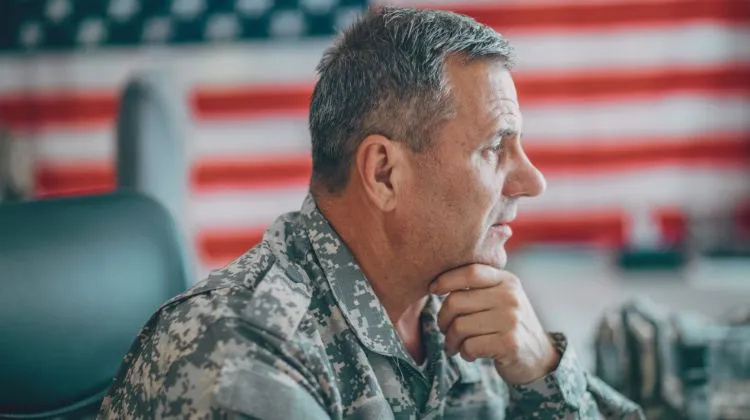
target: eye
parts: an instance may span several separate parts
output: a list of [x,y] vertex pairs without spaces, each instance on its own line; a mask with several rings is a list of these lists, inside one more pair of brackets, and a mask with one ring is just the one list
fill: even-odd
[[482,154],[485,160],[493,166],[499,165],[502,159],[503,155],[503,150],[505,146],[505,141],[499,139],[498,141],[487,147],[483,150]]
[[489,148],[489,152],[490,151],[495,154],[499,154],[503,151],[505,144],[505,139],[501,139],[498,141]]
[[506,146],[506,137],[499,137],[495,142],[486,149],[487,153],[492,156],[488,156],[494,160],[500,160],[503,154],[503,152]]

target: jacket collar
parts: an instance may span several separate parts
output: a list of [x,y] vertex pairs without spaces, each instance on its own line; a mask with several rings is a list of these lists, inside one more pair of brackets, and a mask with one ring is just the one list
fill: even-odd
[[[308,195],[304,202],[300,213],[308,236],[319,263],[323,270],[334,297],[348,324],[362,343],[370,350],[377,353],[412,361],[384,308],[350,251],[317,206],[312,196]],[[442,395],[457,381],[468,383],[479,381],[482,375],[477,364],[467,362],[458,355],[448,358],[443,350],[444,336],[438,329],[437,318],[442,302],[437,296],[431,295],[420,317],[428,351],[428,357],[437,357],[443,370],[443,375],[438,375],[444,383],[438,386],[437,392]]]
[[317,207],[312,196],[308,195],[304,202],[300,213],[311,244],[335,299],[347,322],[358,338],[369,350],[385,355],[410,359],[398,335],[383,306],[348,248],[328,221]]

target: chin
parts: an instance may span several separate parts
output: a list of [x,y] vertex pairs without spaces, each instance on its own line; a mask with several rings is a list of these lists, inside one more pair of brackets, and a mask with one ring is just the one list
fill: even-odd
[[503,251],[501,256],[496,257],[494,263],[490,265],[496,268],[500,269],[504,269],[506,267],[507,261],[507,254]]
[[475,262],[480,264],[484,264],[499,269],[504,269],[507,263],[508,258],[507,253],[503,245],[499,247],[491,249],[491,250],[483,252]]

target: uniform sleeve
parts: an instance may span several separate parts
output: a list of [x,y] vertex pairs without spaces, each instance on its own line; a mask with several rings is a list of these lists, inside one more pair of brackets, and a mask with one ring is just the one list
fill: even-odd
[[597,378],[583,371],[578,362],[574,350],[568,347],[564,335],[555,333],[555,338],[562,356],[557,369],[544,377],[525,385],[509,385],[509,397],[508,418],[591,419],[646,420],[640,407]]
[[98,417],[102,419],[145,418],[199,418],[285,420],[308,419],[316,420],[329,418],[325,408],[325,397],[313,374],[307,371],[288,344],[269,333],[236,319],[216,322],[198,334],[190,328],[198,325],[182,325],[169,331],[163,330],[137,344],[104,401]]

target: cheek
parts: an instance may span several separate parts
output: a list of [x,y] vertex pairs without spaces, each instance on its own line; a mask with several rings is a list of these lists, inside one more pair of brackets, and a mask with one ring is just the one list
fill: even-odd
[[488,221],[495,217],[495,209],[502,197],[497,186],[497,179],[494,174],[479,170],[465,171],[459,174],[453,174],[450,196],[452,200],[442,204],[456,225],[463,226],[462,231],[469,231],[479,234],[484,231],[487,226]]
[[485,161],[475,157],[471,162],[465,162],[458,164],[454,161],[422,170],[415,197],[419,197],[420,203],[414,203],[427,213],[431,213],[432,218],[450,219],[452,223],[465,226],[480,224],[484,225],[487,219],[493,216],[493,210],[502,199],[501,193],[503,178],[502,174]]
[[485,163],[476,168],[474,180],[473,181],[476,200],[480,205],[488,211],[491,211],[498,203],[502,201],[502,195],[503,185],[505,181],[505,173],[499,170],[489,164]]
[[420,220],[428,223],[439,222],[441,218],[441,211],[450,200],[449,195],[449,191],[450,185],[445,182],[447,178],[441,177],[440,172],[427,168],[423,168],[415,179],[416,182],[413,184],[408,197],[404,200],[408,205],[409,211],[414,220]]

